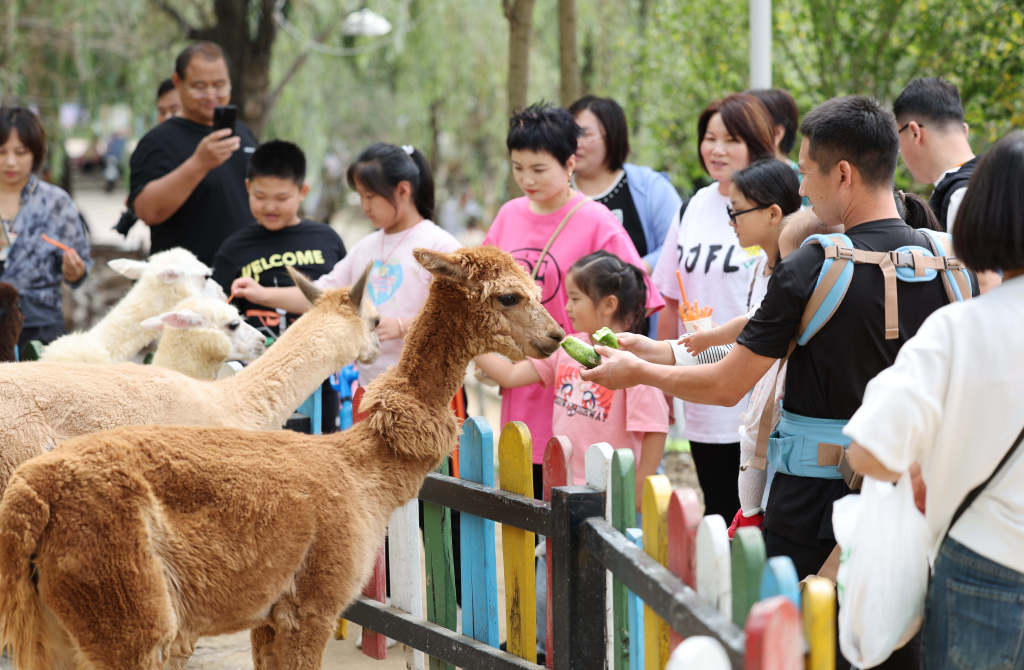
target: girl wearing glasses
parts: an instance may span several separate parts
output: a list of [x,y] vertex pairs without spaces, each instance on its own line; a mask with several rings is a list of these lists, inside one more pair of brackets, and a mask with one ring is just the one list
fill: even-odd
[[[774,157],[773,126],[770,114],[762,102],[748,94],[735,94],[709,104],[698,118],[697,131],[700,162],[714,182],[696,192],[683,212],[671,225],[652,278],[666,302],[666,317],[658,320],[658,340],[676,340],[682,330],[678,307],[682,297],[675,272],[680,272],[687,299],[713,309],[713,319],[721,324],[746,313],[751,280],[761,256],[760,249],[745,249],[731,226],[728,211],[733,174],[755,160]],[[731,518],[739,506],[736,477],[740,457],[736,431],[745,400],[731,408],[684,403],[685,423],[684,435],[689,441],[704,497],[706,513]]]

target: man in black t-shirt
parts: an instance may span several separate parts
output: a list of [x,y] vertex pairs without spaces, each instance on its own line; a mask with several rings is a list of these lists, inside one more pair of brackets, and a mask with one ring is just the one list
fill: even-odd
[[[940,278],[917,283],[898,282],[898,337],[886,339],[884,279],[878,265],[856,264],[847,293],[830,320],[809,341],[793,350],[786,372],[783,418],[773,435],[773,450],[783,451],[785,441],[809,451],[812,461],[820,443],[815,435],[787,431],[786,425],[808,424],[833,435],[827,442],[848,445],[840,430],[860,404],[867,381],[892,363],[904,341],[913,336],[929,313],[948,303]],[[870,98],[853,96],[828,100],[808,114],[801,127],[804,137],[800,147],[801,195],[808,197],[819,220],[840,224],[856,249],[887,252],[908,244],[929,248],[925,238],[898,218],[891,189],[899,149],[895,119]],[[745,327],[731,352],[717,364],[674,368],[650,363],[628,353],[598,347],[605,362],[596,368],[580,372],[583,378],[611,388],[648,383],[689,401],[723,405],[738,403],[777,359],[785,356],[800,329],[801,319],[825,260],[822,246],[808,245],[792,252],[777,266],[760,307]],[[764,522],[767,555],[790,555],[801,578],[817,571],[835,545],[831,521],[832,503],[851,491],[837,472],[822,476],[779,471],[771,482]],[[621,344],[642,356],[657,358],[654,345],[635,336],[622,339]],[[915,667],[914,650],[900,650],[881,667]],[[769,462],[782,470],[786,467],[769,452]]]
[[220,47],[210,42],[200,42],[185,49],[176,59],[173,80],[181,99],[181,112],[150,130],[139,142],[131,158],[129,207],[151,228],[151,253],[178,246],[188,249],[209,266],[220,243],[251,218],[244,183],[248,159],[256,144],[255,137],[242,122],[236,121],[234,129],[212,130],[214,108],[229,103],[231,87],[226,59]]

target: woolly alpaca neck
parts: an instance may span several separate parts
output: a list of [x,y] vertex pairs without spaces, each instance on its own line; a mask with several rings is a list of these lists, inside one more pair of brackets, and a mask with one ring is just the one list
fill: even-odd
[[461,385],[468,365],[476,353],[470,350],[469,344],[473,337],[468,326],[474,310],[460,289],[443,279],[434,279],[426,303],[410,328],[396,370],[396,377],[407,379],[407,392],[414,396],[421,404],[446,409]]
[[[144,278],[138,281],[112,310],[96,324],[90,332],[108,350],[113,361],[128,360],[142,349],[154,341],[158,336],[157,332],[140,327],[139,323],[153,314],[152,302],[154,290],[159,290],[152,286],[152,282],[159,280]],[[183,291],[180,298],[187,297],[187,292]]]
[[287,329],[280,339],[254,361],[235,376],[215,382],[222,395],[222,402],[240,417],[244,416],[254,429],[263,428],[276,429],[281,427],[295,409],[331,374],[357,357],[360,339],[345,331],[353,326],[351,318],[315,307]]

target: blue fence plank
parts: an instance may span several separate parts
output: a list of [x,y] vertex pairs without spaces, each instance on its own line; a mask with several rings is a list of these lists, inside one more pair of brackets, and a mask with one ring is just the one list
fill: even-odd
[[[463,620],[463,634],[486,644],[497,647],[499,643],[499,614],[497,584],[497,565],[495,549],[495,525],[493,521],[462,512],[460,541]],[[460,464],[460,478],[493,488],[495,481],[493,431],[484,417],[471,417],[464,422],[459,440]]]
[[791,600],[799,611],[801,606],[800,589],[800,584],[794,563],[789,556],[775,556],[767,560],[763,573],[760,588],[760,599],[764,600],[779,595],[784,596]]
[[[645,659],[644,646],[644,602],[637,596],[629,591],[628,598],[629,644],[629,670],[644,670]],[[642,531],[637,528],[628,528],[625,533],[628,539],[642,549],[643,541]]]

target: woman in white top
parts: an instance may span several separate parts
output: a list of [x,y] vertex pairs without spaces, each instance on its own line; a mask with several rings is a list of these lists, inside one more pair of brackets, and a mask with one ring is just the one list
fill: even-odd
[[[720,324],[745,314],[750,281],[761,254],[756,247],[748,251],[742,247],[731,225],[728,210],[732,174],[759,159],[774,157],[773,127],[771,117],[762,102],[748,94],[735,94],[708,104],[698,119],[697,135],[700,161],[715,183],[697,191],[689,202],[680,221],[677,216],[670,227],[652,277],[654,283],[665,299],[666,307],[658,324],[658,340],[676,339],[683,331],[678,307],[682,297],[676,275],[677,270],[681,273],[687,300],[712,308],[713,321]],[[746,400],[731,408],[685,403],[685,436],[689,441],[704,498],[706,514],[719,514],[729,521],[739,507],[736,476],[739,465],[739,445],[737,431]]]
[[848,456],[854,469],[878,479],[894,480],[916,462],[921,466],[917,492],[931,532],[930,557],[934,565],[923,626],[924,667],[933,670],[952,668],[1024,668],[1024,486],[1024,460],[1019,446],[945,536],[955,511],[971,490],[985,482],[1018,439],[1024,426],[1024,237],[1024,132],[1016,131],[997,142],[979,162],[953,227],[956,255],[974,270],[1002,271],[1005,282],[982,296],[935,311],[901,350],[894,364],[869,382],[862,405],[844,430],[853,439]]

